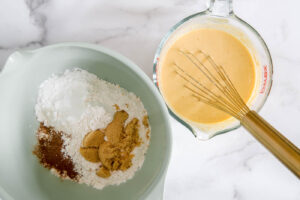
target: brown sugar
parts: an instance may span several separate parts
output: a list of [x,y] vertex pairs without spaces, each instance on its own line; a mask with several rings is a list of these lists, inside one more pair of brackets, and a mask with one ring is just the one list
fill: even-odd
[[150,137],[150,131],[151,130],[147,129],[146,136],[146,137],[149,141]]
[[74,169],[74,165],[71,159],[67,156],[62,153],[63,145],[62,132],[57,132],[51,127],[47,127],[42,123],[40,123],[40,126],[37,132],[37,136],[38,142],[33,152],[38,158],[40,163],[45,167],[49,169],[55,169],[60,176],[65,178],[68,177],[76,181],[79,175]]
[[111,174],[109,170],[103,166],[99,167],[101,168],[95,173],[100,177],[105,178],[110,177]]
[[94,147],[98,148],[100,144],[104,142],[104,137],[105,137],[104,133],[100,130],[96,130],[91,132],[87,134],[86,134],[83,140],[83,147]]
[[143,118],[143,121],[142,122],[144,126],[147,130],[146,135],[146,137],[149,141],[150,137],[150,133],[149,124],[149,120],[147,115],[146,114]]
[[115,104],[113,105],[118,112],[120,109],[119,105]]
[[149,122],[148,117],[146,114],[143,118],[143,122],[142,120],[143,125],[147,128],[149,127]]
[[90,162],[94,162],[95,163],[100,161],[98,154],[98,148],[94,147],[80,147],[80,153],[86,160]]
[[[111,175],[110,171],[119,170],[125,171],[132,166],[132,159],[134,155],[131,153],[135,147],[139,146],[141,142],[139,135],[139,122],[137,118],[133,118],[124,128],[124,124],[128,117],[128,113],[123,110],[116,112],[112,121],[103,131],[105,136],[106,136],[107,140],[104,140],[104,136],[101,134],[97,135],[96,133],[92,132],[87,135],[84,140],[82,144],[87,144],[86,139],[92,137],[98,142],[92,142],[99,144],[98,153],[98,157],[102,164],[101,168],[95,173],[99,176],[105,178],[109,177]],[[88,156],[85,154],[81,154],[86,160],[90,161],[92,156],[95,161],[94,152]],[[89,146],[81,147],[80,152],[84,148],[92,148]]]
[[126,111],[122,110],[123,111],[118,111],[115,113],[113,121],[110,123],[108,125],[105,130],[105,134],[109,142],[110,142],[113,144],[117,144],[120,140],[120,138],[124,128],[124,124],[128,117],[128,113]]

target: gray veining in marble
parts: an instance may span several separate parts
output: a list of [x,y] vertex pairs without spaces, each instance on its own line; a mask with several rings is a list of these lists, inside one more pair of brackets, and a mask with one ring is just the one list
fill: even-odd
[[[155,51],[161,39],[173,25],[186,16],[204,10],[206,6],[206,0],[146,0],[142,1],[130,0],[99,1],[95,0],[84,1],[80,0],[65,1],[55,0],[0,0],[0,70],[9,55],[16,50],[37,48],[46,45],[60,42],[73,41],[91,42],[102,45],[117,51],[133,60],[151,77],[152,73],[152,63]],[[173,154],[165,185],[165,200],[201,199],[210,200],[216,199],[249,200],[300,200],[300,182],[291,173],[248,133],[242,128],[227,134],[219,136],[207,142],[199,142],[181,125],[171,118],[173,131]],[[299,147],[300,143],[300,130],[298,126],[300,118],[300,27],[299,23],[300,15],[300,2],[296,0],[250,0],[234,0],[234,10],[236,14],[249,23],[262,35],[269,47],[273,57],[274,67],[274,79],[273,86],[270,96],[261,112],[262,116],[277,128]]]

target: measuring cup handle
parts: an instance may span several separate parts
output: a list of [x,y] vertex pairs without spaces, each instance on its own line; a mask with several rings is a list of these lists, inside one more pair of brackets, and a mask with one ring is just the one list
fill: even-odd
[[209,12],[213,15],[218,16],[226,17],[227,16],[233,14],[232,0],[210,0],[208,11]]
[[260,142],[271,152],[285,165],[300,179],[300,150],[286,138],[259,115],[254,111],[249,111],[241,121],[241,124]]

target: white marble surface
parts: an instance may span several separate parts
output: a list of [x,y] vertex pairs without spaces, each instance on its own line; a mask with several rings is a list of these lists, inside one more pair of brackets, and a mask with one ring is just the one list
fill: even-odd
[[[151,78],[153,57],[160,40],[172,25],[184,17],[206,8],[206,0],[143,0],[117,0],[111,1],[83,0],[0,0],[0,70],[9,54],[18,49],[35,48],[59,42],[72,41],[83,41],[95,43],[111,48],[134,60]],[[173,137],[173,153],[165,185],[165,200],[201,199],[210,200],[214,199],[261,200],[300,200],[300,181],[293,175],[263,147],[257,142],[242,128],[225,135],[219,136],[207,142],[199,142],[181,125],[172,119]],[[296,0],[234,0],[233,4],[235,13],[255,27],[263,37],[270,48],[274,64],[274,82],[270,97],[261,112],[264,117],[300,148],[300,130],[299,126],[300,118],[300,36],[300,1]]]

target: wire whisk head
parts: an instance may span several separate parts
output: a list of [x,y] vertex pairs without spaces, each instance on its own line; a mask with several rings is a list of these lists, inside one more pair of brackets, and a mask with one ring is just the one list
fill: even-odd
[[214,107],[219,110],[223,111],[239,120],[241,120],[249,110],[249,109],[237,91],[229,77],[224,69],[221,65],[217,65],[210,55],[207,54],[200,50],[192,53],[188,51],[179,50],[179,54],[185,57],[188,62],[190,63],[193,68],[202,74],[201,79],[190,72],[187,72],[184,67],[179,64],[175,62],[174,64],[176,73],[183,79],[186,81],[184,87],[192,93],[192,95],[200,101]]

